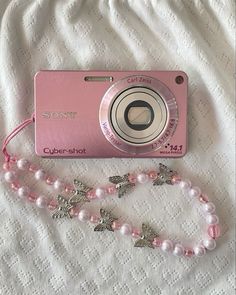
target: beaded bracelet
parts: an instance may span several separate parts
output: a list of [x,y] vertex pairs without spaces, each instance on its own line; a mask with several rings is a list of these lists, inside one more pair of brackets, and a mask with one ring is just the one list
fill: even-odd
[[[138,174],[128,173],[123,176],[113,176],[108,179],[110,183],[103,186],[92,188],[86,185],[76,178],[72,184],[65,183],[59,179],[50,175],[42,169],[28,160],[9,155],[6,150],[6,146],[11,139],[23,128],[33,121],[33,117],[24,124],[24,122],[5,139],[2,150],[5,156],[5,163],[3,164],[4,174],[4,179],[17,194],[20,199],[25,199],[35,204],[40,208],[46,208],[53,212],[52,217],[56,219],[65,217],[70,218],[76,218],[80,221],[94,223],[94,232],[99,232],[107,230],[112,232],[118,231],[123,235],[130,235],[135,239],[134,246],[139,247],[159,248],[163,251],[172,253],[176,256],[183,256],[190,257],[195,256],[199,257],[204,255],[207,250],[213,250],[216,246],[216,240],[220,235],[219,219],[215,212],[215,205],[209,201],[207,195],[201,192],[200,188],[193,186],[190,181],[186,179],[182,179],[178,173],[159,163],[159,171],[152,170],[148,172],[142,172]],[[110,211],[103,208],[100,209],[99,215],[91,213],[84,208],[86,203],[96,199],[104,198],[105,196],[117,194],[119,198],[123,197],[127,192],[131,191],[139,184],[145,184],[151,180],[154,186],[160,186],[165,184],[178,186],[200,202],[202,209],[205,213],[205,218],[207,225],[207,233],[208,237],[201,240],[192,247],[186,247],[179,243],[174,243],[174,241],[162,239],[155,230],[145,223],[142,224],[141,229],[134,227],[127,223],[123,223],[116,218]],[[52,186],[57,192],[56,198],[49,198],[43,195],[32,192],[28,186],[21,185],[17,177],[20,171],[26,171],[34,175],[35,179],[43,181],[48,185]]]

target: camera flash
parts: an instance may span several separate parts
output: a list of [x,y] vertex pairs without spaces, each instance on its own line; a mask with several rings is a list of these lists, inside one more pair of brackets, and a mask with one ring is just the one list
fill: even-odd
[[107,82],[105,81],[111,82],[113,81],[113,77],[111,76],[86,76],[84,79],[85,81],[90,82]]

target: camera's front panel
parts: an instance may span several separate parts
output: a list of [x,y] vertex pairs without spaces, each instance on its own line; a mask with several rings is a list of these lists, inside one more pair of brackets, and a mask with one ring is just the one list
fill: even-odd
[[155,71],[143,72],[110,72],[74,71],[40,71],[35,78],[35,93],[36,127],[35,132],[36,154],[47,157],[172,157],[182,157],[186,151],[186,126],[187,104],[187,77],[185,73],[176,71],[160,72]]

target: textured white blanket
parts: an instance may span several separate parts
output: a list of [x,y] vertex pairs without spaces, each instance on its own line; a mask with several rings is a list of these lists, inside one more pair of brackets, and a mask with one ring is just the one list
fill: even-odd
[[[0,192],[1,199],[0,216],[0,294],[32,294],[36,295],[61,294],[108,294],[123,295],[130,294],[227,295],[234,294],[235,275],[234,270],[234,244],[235,240],[234,223],[234,150],[235,146],[234,127],[234,36],[235,30],[234,1],[196,1],[158,1],[139,0],[135,1],[61,0],[0,0],[0,140],[33,112],[33,75],[40,69],[86,69],[139,70],[182,69],[189,75],[189,112],[188,116],[189,150],[185,158],[176,160],[166,159],[160,161],[173,167],[203,189],[216,205],[221,222],[223,235],[218,242],[218,247],[203,258],[196,259],[176,258],[158,251],[134,248],[132,240],[117,233],[105,232],[101,234],[95,233],[88,224],[64,220],[58,221],[52,220],[48,213],[35,208],[32,204],[22,201],[1,181]],[[171,187],[153,188],[150,184],[120,199],[116,197],[94,202],[90,207],[96,210],[102,205],[112,208],[115,214],[140,226],[142,221],[150,222],[164,237],[199,240],[203,219],[198,207],[189,199]],[[139,171],[151,167],[157,167],[160,159],[118,160],[49,160],[37,158],[34,154],[33,125],[20,134],[9,147],[11,151],[32,159],[49,171],[69,181],[77,176],[90,185],[107,182],[108,175],[123,174],[131,170]],[[38,186],[46,195],[52,193],[44,187]]]

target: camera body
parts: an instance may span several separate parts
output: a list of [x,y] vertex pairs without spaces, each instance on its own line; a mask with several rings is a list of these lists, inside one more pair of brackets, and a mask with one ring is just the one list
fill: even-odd
[[187,86],[188,82],[187,75],[181,71],[40,71],[35,76],[34,82],[35,90],[35,150],[37,155],[44,157],[68,157],[91,158],[130,157],[139,158],[154,157],[181,157],[186,153],[187,145]]

